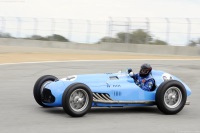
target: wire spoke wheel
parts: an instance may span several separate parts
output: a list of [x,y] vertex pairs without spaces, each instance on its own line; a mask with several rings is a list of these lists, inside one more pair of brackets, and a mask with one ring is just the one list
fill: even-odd
[[182,99],[182,94],[179,88],[175,87],[171,87],[165,92],[164,97],[164,101],[167,107],[172,108],[176,108],[181,103]]
[[83,111],[87,106],[89,101],[89,97],[86,91],[80,88],[72,92],[72,94],[70,96],[70,101],[69,99],[70,105],[70,106],[74,111],[79,112]]
[[183,108],[185,104],[187,99],[187,95],[186,90],[184,86],[180,81],[174,80],[170,80],[163,82],[158,88],[156,94],[156,98],[155,98],[158,109],[162,112],[166,114],[175,114],[181,111]]
[[91,108],[93,99],[92,98],[92,93],[89,87],[86,85],[82,83],[74,83],[67,87],[63,94],[62,101],[63,108],[66,113],[73,117],[80,117],[85,115]]

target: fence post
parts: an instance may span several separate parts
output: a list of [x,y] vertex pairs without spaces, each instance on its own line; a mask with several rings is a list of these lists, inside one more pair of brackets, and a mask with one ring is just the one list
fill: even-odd
[[170,38],[169,34],[170,36],[170,22],[168,18],[165,18],[167,24],[166,31],[166,41],[169,45],[169,41],[171,40],[169,40]]
[[125,43],[129,43],[130,41],[130,24],[131,20],[128,16],[127,21],[127,26],[126,30]]
[[34,24],[33,35],[37,35],[38,23],[38,19],[37,18],[33,18],[34,20]]
[[91,24],[90,20],[85,21],[87,22],[87,29],[86,42],[89,43],[90,43],[90,36],[91,28]]
[[149,44],[149,36],[148,36],[150,32],[150,22],[149,18],[146,18],[146,27],[147,25],[146,34],[147,32],[146,40],[145,44]]
[[187,24],[188,22],[187,35],[187,45],[189,45],[190,41],[191,27],[191,22],[189,18],[186,18]]
[[21,32],[21,28],[22,22],[20,17],[15,18],[17,19],[17,30],[16,37],[19,38],[20,38]]
[[72,24],[72,20],[70,19],[68,19],[68,24],[69,28],[68,35],[69,42],[71,40],[72,32],[72,27],[73,29]]
[[55,19],[53,18],[51,18],[51,34],[53,35],[55,32],[55,27],[56,23],[55,25]]
[[4,17],[1,17],[2,24],[1,27],[1,33],[3,33],[5,31],[6,21]]
[[108,27],[109,31],[109,38],[110,36],[109,42],[111,42],[112,34],[112,24],[113,22],[112,17],[109,17],[109,29]]

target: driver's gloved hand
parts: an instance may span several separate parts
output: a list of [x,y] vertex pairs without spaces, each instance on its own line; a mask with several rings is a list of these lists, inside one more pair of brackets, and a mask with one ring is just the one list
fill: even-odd
[[134,72],[130,72],[129,74],[130,78],[131,76],[135,81],[136,79]]
[[130,72],[129,75],[130,77],[134,77],[132,76],[136,75],[132,72]]

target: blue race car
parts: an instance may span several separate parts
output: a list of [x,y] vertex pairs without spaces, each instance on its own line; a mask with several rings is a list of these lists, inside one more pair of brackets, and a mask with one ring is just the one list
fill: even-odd
[[175,114],[181,111],[185,104],[190,104],[187,100],[187,96],[191,95],[191,90],[186,84],[176,77],[172,75],[165,72],[156,70],[152,70],[152,76],[156,82],[152,91],[147,91],[143,90],[135,84],[134,80],[129,76],[129,72],[108,73],[100,74],[75,75],[60,79],[54,76],[50,75],[46,75],[39,78],[36,82],[34,86],[33,92],[36,102],[40,105],[44,107],[63,107],[64,111],[68,114],[74,117],[79,117],[84,115],[93,107],[121,107],[144,106],[148,106],[157,105],[158,109],[165,114]]

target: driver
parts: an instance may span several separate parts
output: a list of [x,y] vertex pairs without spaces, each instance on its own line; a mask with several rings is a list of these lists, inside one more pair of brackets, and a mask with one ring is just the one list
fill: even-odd
[[131,69],[128,70],[129,74],[129,76],[133,78],[135,83],[142,89],[146,91],[151,91],[153,88],[155,84],[155,81],[152,76],[151,72],[152,68],[150,64],[143,64],[141,67],[141,68],[138,74],[134,74]]

